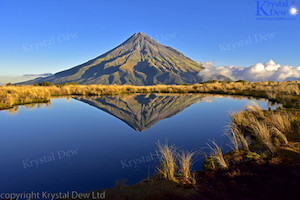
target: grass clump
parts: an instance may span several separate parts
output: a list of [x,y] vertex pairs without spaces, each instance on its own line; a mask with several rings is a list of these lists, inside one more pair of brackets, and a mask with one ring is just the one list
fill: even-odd
[[221,147],[217,145],[214,141],[211,141],[212,145],[211,145],[207,143],[208,146],[211,151],[210,159],[211,158],[214,166],[216,163],[220,168],[227,169],[228,167],[228,165],[225,160],[223,155]]
[[182,151],[178,152],[174,145],[162,144],[161,145],[158,141],[157,145],[161,156],[160,161],[160,165],[158,169],[158,171],[162,174],[163,178],[173,181],[173,182],[182,183],[194,184],[195,183],[195,179],[191,172],[191,170],[193,162],[193,158],[195,154],[194,152],[184,151]]
[[159,141],[157,145],[161,155],[160,162],[161,166],[158,169],[165,179],[168,179],[175,182],[177,181],[175,177],[175,173],[177,169],[176,159],[175,155],[176,156],[175,148],[173,145],[169,146],[168,144],[160,144]]
[[179,164],[180,174],[183,178],[185,182],[190,183],[195,183],[195,179],[192,175],[191,173],[192,161],[194,154],[194,152],[185,152],[183,150],[179,156]]
[[260,108],[257,104],[251,104],[253,105],[247,106],[245,110],[231,115],[231,140],[233,144],[235,150],[239,149],[239,148],[247,150],[248,149],[245,138],[248,137],[250,138],[251,146],[261,150],[261,147],[257,148],[260,144],[266,148],[273,154],[276,150],[275,146],[277,147],[281,147],[284,145],[288,145],[289,143],[287,135],[295,130],[293,123],[296,118],[293,114],[289,113],[281,108],[279,108],[276,110],[264,110]]
[[244,135],[240,129],[236,124],[232,123],[230,126],[230,137],[231,142],[233,145],[233,149],[236,151],[240,150],[238,149],[249,150],[248,142],[247,141]]

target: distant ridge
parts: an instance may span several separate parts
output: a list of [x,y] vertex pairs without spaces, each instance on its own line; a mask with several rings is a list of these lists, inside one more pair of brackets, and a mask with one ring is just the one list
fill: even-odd
[[87,62],[67,70],[59,72],[49,77],[43,77],[20,83],[21,84],[28,84],[41,83],[47,81],[51,82],[55,84],[60,84],[70,82],[76,82],[80,84],[115,84],[144,85],[167,84],[177,84],[196,83],[201,81],[197,74],[202,68],[200,64],[192,60],[173,48],[162,45],[157,42],[150,37],[141,32],[133,35],[120,45],[104,54]]

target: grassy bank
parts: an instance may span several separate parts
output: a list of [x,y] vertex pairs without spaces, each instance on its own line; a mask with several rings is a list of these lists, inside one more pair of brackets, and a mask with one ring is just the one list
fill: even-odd
[[254,83],[241,81],[243,82],[214,82],[189,85],[166,85],[144,86],[114,85],[76,85],[54,86],[0,86],[0,109],[12,108],[13,106],[31,103],[48,102],[52,96],[83,95],[81,96],[95,96],[112,95],[136,93],[206,93],[219,94],[238,95],[258,97],[264,98],[284,104],[285,107],[289,107],[300,108],[300,81],[280,82],[262,82]]

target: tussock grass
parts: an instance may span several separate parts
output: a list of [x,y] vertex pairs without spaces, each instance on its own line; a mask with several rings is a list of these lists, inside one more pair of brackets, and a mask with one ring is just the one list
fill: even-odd
[[233,122],[230,126],[230,137],[229,137],[234,148],[233,149],[237,151],[240,149],[249,150],[248,142],[247,141],[244,135],[238,126],[234,123]]
[[255,120],[254,122],[250,124],[251,130],[252,128],[252,133],[257,139],[265,144],[272,153],[274,153],[274,147],[272,143],[272,139],[270,131],[266,123],[265,122],[261,122],[256,119]]
[[270,129],[270,133],[274,136],[278,138],[283,144],[288,144],[288,141],[286,136],[280,131],[275,127],[271,127]]
[[285,112],[280,112],[282,113],[277,113],[272,115],[270,119],[270,123],[272,123],[274,127],[276,127],[279,131],[283,132],[287,132],[291,130],[291,124],[290,119],[287,113]]
[[249,82],[216,82],[202,83],[191,85],[165,85],[143,86],[119,85],[74,85],[66,84],[58,86],[15,86],[11,85],[7,86],[0,86],[0,109],[10,108],[17,105],[40,102],[46,102],[50,100],[51,96],[62,96],[75,95],[92,96],[112,95],[134,93],[208,93],[217,94],[240,95],[267,98],[277,101],[289,107],[300,107],[300,99],[299,95],[300,81],[289,81],[287,82],[259,82],[255,83]]
[[175,173],[177,169],[176,158],[176,154],[174,145],[169,146],[168,144],[161,144],[158,142],[157,144],[159,151],[161,155],[160,162],[161,166],[158,169],[161,173],[165,179],[168,179],[172,181],[177,181],[175,177]]
[[221,168],[226,169],[228,168],[228,165],[225,160],[220,146],[219,146],[213,141],[211,141],[212,145],[211,146],[208,142],[207,144],[209,148],[211,151],[210,159],[211,158],[212,158],[214,163],[218,164]]
[[160,144],[158,141],[157,145],[161,156],[160,159],[160,166],[158,167],[158,171],[162,174],[164,178],[170,180],[174,182],[181,183],[195,184],[196,181],[195,178],[191,172],[192,165],[193,163],[193,157],[195,156],[195,152],[185,151],[178,151],[178,149],[173,145],[164,144]]
[[235,150],[241,149],[250,150],[246,143],[245,137],[248,136],[251,138],[251,143],[259,143],[264,144],[271,153],[275,153],[277,147],[289,144],[287,136],[293,129],[292,125],[296,117],[291,114],[292,113],[288,114],[285,110],[279,109],[275,111],[265,111],[261,109],[258,105],[252,104],[251,106],[247,106],[245,110],[231,115],[231,123],[230,128],[231,132],[230,137]]
[[183,150],[179,156],[179,162],[180,174],[184,179],[185,182],[191,183],[195,183],[195,179],[191,174],[192,161],[194,154],[194,152],[185,152]]
[[247,110],[253,114],[257,117],[264,117],[264,114],[262,110],[258,104],[259,103],[253,102],[251,104],[246,106],[246,110]]

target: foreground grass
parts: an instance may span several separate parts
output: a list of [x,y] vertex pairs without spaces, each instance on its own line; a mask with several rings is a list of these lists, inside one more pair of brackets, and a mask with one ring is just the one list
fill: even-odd
[[219,94],[238,95],[258,97],[264,98],[284,104],[285,107],[289,107],[300,108],[300,81],[290,81],[288,82],[260,82],[256,83],[248,82],[219,82],[205,83],[190,85],[166,85],[144,86],[116,85],[74,85],[52,86],[0,86],[0,109],[6,109],[14,107],[14,106],[32,103],[41,103],[50,101],[51,97],[56,96],[78,95],[87,96],[97,96],[112,95],[136,93],[206,93]]

